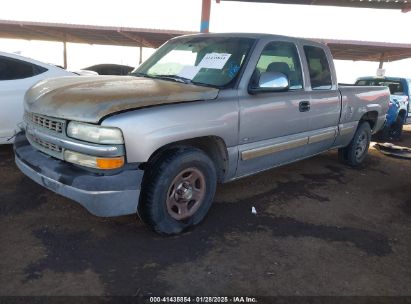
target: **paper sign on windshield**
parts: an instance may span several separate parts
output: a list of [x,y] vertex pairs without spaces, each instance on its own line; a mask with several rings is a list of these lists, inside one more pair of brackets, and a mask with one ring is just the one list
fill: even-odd
[[187,78],[192,80],[197,74],[200,71],[201,67],[197,66],[184,66],[177,75],[181,77]]
[[225,64],[228,60],[230,58],[231,54],[223,53],[213,53],[215,52],[206,54],[198,65],[200,67],[204,68],[221,69],[223,68]]

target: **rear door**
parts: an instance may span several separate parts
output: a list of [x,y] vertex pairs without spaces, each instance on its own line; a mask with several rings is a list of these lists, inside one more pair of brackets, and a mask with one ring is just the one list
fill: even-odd
[[[301,158],[305,156],[305,150],[308,140],[309,121],[310,115],[308,109],[303,107],[309,102],[310,93],[304,90],[304,83],[299,50],[293,41],[269,39],[259,42],[251,58],[240,84],[239,93],[240,116],[239,129],[239,147],[240,157],[237,174],[239,176],[250,174],[256,172]],[[251,82],[258,81],[258,76],[265,72],[280,72],[286,75],[290,81],[290,89],[284,92],[262,92],[255,94],[250,94],[247,89]]]
[[310,96],[309,129],[310,131],[309,142],[307,146],[307,154],[312,155],[326,150],[332,147],[337,133],[341,110],[341,96],[337,86],[335,74],[332,63],[332,57],[328,50],[314,44],[304,43],[303,46],[306,75],[309,75],[307,90]]

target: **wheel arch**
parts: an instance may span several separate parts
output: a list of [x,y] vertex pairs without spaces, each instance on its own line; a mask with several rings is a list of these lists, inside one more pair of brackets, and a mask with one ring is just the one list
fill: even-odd
[[359,123],[357,128],[359,127],[362,122],[368,122],[370,126],[372,131],[374,131],[375,126],[376,128],[378,117],[378,111],[370,111],[366,113],[360,118]]
[[182,149],[190,147],[199,149],[208,155],[213,162],[216,168],[217,174],[218,182],[223,182],[225,178],[228,171],[228,152],[227,147],[225,142],[222,138],[218,136],[211,135],[209,136],[205,136],[186,139],[170,143],[163,146],[154,151],[146,162],[141,164],[140,168],[144,170],[151,164],[159,159],[165,153],[175,150]]
[[405,109],[401,109],[398,114],[398,116],[402,118],[402,119],[405,124],[407,114],[407,110]]

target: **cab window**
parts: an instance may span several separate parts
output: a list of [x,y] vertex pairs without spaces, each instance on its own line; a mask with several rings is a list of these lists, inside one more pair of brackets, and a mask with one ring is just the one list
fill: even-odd
[[284,74],[288,77],[290,85],[289,90],[303,89],[302,73],[300,61],[296,47],[293,43],[285,42],[272,42],[267,44],[262,53],[257,64],[252,81],[258,81],[260,74],[266,72],[279,72]]
[[355,85],[362,86],[384,86],[389,88],[391,96],[392,95],[401,95],[405,94],[405,92],[402,84],[401,81],[382,79],[378,79],[372,78],[374,79],[366,79],[358,80]]
[[328,61],[325,53],[323,49],[319,47],[308,46],[304,46],[304,50],[308,65],[311,85],[312,90],[326,90],[332,88],[332,84],[331,73]]

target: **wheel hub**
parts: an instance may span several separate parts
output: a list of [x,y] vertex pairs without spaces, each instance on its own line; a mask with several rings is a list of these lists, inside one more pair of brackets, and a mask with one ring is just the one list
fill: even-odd
[[357,142],[357,146],[355,150],[355,154],[357,159],[361,158],[367,149],[367,135],[363,132],[358,138]]
[[206,192],[206,184],[204,175],[198,168],[189,168],[183,170],[177,174],[168,189],[166,202],[167,210],[170,216],[176,220],[182,220],[191,217],[200,207],[204,200]]
[[193,194],[193,187],[189,184],[191,183],[183,182],[178,185],[175,195],[175,199],[178,201],[183,200],[189,200],[192,198]]

